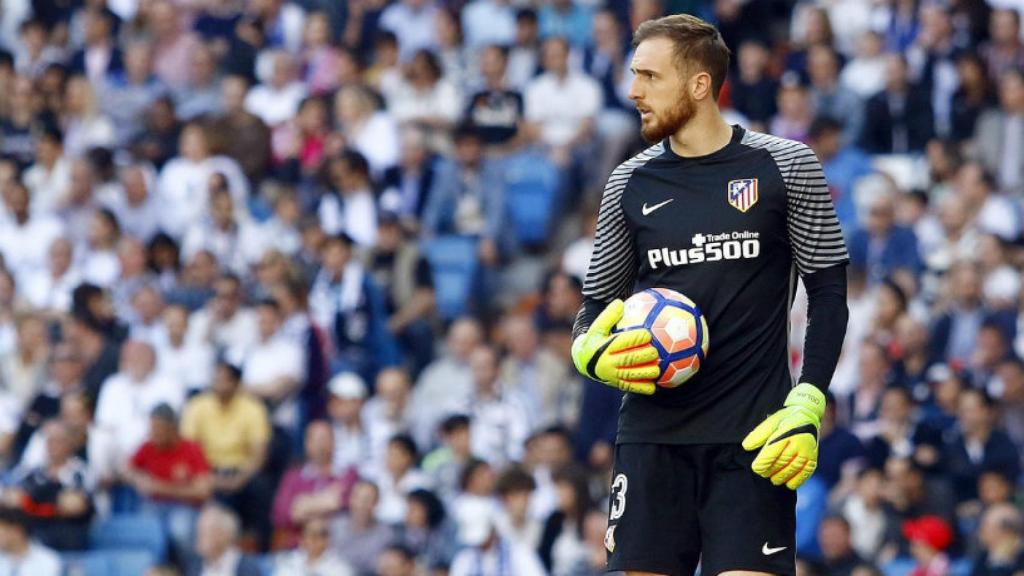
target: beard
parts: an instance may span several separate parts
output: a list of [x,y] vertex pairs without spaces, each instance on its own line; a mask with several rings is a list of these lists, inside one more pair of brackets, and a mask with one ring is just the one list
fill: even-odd
[[684,93],[677,103],[661,116],[655,113],[647,120],[642,120],[641,135],[648,143],[655,143],[677,132],[687,124],[694,116],[696,112],[696,105],[689,95]]

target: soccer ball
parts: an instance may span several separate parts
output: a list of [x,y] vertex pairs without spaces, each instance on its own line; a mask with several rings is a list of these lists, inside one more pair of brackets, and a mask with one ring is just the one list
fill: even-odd
[[625,301],[623,316],[615,328],[620,331],[644,327],[652,333],[652,344],[659,352],[660,375],[656,381],[657,385],[668,388],[678,387],[697,373],[708,352],[709,338],[707,323],[698,306],[688,298],[678,292],[664,288],[650,288],[634,294]]

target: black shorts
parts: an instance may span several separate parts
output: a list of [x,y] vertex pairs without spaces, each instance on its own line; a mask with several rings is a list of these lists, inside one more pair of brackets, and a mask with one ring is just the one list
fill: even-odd
[[796,492],[754,474],[750,467],[757,451],[745,452],[739,444],[677,445],[655,444],[621,444],[616,447],[606,546],[608,550],[608,570],[637,570],[673,576],[692,576],[700,561],[703,576],[714,576],[727,570],[747,570],[794,576],[795,570]]

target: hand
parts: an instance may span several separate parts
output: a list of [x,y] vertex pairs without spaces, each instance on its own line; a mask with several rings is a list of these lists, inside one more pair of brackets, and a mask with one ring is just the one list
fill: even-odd
[[761,449],[752,464],[753,472],[771,480],[774,485],[785,485],[794,491],[812,475],[817,465],[818,447],[818,433],[825,406],[825,397],[819,389],[810,384],[802,383],[792,389],[787,398],[782,409],[775,412],[748,434],[741,444],[746,451]]
[[648,395],[655,393],[656,387],[653,381],[659,377],[658,352],[650,343],[652,336],[647,329],[633,329],[611,335],[611,330],[623,316],[624,302],[618,298],[607,306],[595,320],[586,333],[577,336],[572,345],[572,358],[577,370],[583,375],[624,391]]

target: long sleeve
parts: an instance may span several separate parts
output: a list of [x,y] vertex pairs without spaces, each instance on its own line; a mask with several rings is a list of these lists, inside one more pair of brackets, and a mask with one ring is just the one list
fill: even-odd
[[805,336],[803,370],[799,381],[809,383],[825,391],[829,386],[841,352],[846,331],[848,317],[846,265],[836,265],[802,277],[808,296],[808,324]]
[[618,166],[608,179],[601,201],[596,229],[595,242],[583,289],[584,302],[576,318],[573,329],[573,338],[586,331],[596,317],[607,304],[616,298],[627,298],[634,286],[638,267],[635,253],[633,237],[628,227],[621,201],[627,184],[635,169],[662,152],[662,145],[657,144]]

